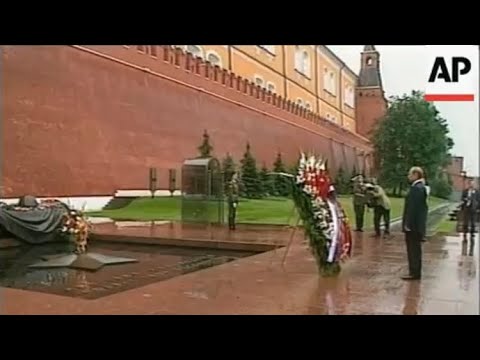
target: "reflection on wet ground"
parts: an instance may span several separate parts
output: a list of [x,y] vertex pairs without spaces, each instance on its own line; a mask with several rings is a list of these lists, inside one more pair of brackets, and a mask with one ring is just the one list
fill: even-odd
[[6,250],[0,251],[0,286],[14,288],[51,293],[61,295],[93,299],[145,285],[209,267],[218,265],[242,257],[252,255],[253,253],[233,251],[207,250],[160,246],[108,244],[92,244],[90,251],[112,256],[131,257],[138,259],[138,263],[127,264],[105,267],[98,271],[93,272],[70,269],[32,269],[27,266],[39,261],[41,256],[71,252],[71,246],[60,244],[51,244],[40,246],[24,246]]
[[310,314],[402,314],[406,315],[427,314],[479,314],[479,281],[476,275],[478,268],[478,250],[475,246],[475,240],[463,241],[459,236],[435,237],[423,245],[423,277],[421,281],[404,282],[400,278],[406,271],[406,256],[401,234],[396,234],[396,239],[381,241],[364,238],[360,233],[356,239],[354,258],[348,265],[345,270],[332,286],[319,286],[312,296],[312,304],[306,312]]
[[[334,314],[479,314],[478,245],[469,239],[466,243],[459,236],[433,237],[423,244],[423,279],[419,282],[405,282],[400,279],[407,269],[406,255],[403,234],[395,232],[389,240],[371,238],[369,233],[355,233],[353,258],[345,264],[340,275],[334,278],[322,278],[318,276],[315,263],[301,235],[295,239],[283,263],[285,247],[188,274],[92,300],[61,297],[35,292],[12,289],[2,289],[5,301],[2,310],[7,313],[60,314]],[[288,235],[281,240],[288,239]]]

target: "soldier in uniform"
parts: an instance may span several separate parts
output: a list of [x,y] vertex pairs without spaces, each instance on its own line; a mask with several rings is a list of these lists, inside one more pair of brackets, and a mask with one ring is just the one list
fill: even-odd
[[236,212],[238,204],[239,185],[238,181],[238,177],[237,173],[234,173],[228,185],[227,193],[228,209],[228,222],[230,230],[235,230],[236,224]]
[[361,232],[363,231],[364,219],[366,200],[365,198],[366,192],[363,176],[358,174],[353,180],[353,202],[355,215],[356,225],[356,231]]
[[381,237],[381,223],[382,217],[384,222],[384,237],[388,238],[390,234],[389,230],[390,228],[390,211],[391,205],[390,201],[383,188],[378,184],[376,179],[372,179],[370,184],[367,185],[368,198],[371,198],[371,205],[374,211],[374,226],[375,232],[374,237]]

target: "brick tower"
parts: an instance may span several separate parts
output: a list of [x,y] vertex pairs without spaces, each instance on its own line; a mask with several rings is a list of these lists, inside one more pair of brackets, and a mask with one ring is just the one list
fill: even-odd
[[374,45],[365,45],[363,52],[361,54],[361,67],[355,94],[356,110],[356,116],[357,132],[367,138],[371,138],[372,132],[379,120],[385,115],[387,108],[387,102],[384,95],[380,70],[380,55]]

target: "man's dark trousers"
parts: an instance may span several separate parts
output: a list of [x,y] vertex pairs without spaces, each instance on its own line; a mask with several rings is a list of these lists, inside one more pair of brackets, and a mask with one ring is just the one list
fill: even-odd
[[464,234],[467,234],[469,231],[471,235],[474,235],[475,231],[475,223],[477,219],[475,218],[477,217],[475,209],[474,209],[470,207],[465,207],[463,211],[464,211],[463,222],[463,228]]
[[413,231],[409,231],[405,233],[406,244],[408,259],[409,269],[409,273],[412,277],[417,278],[421,278],[422,260],[422,244],[423,234]]
[[356,221],[356,228],[357,230],[361,230],[363,229],[364,221],[365,205],[363,204],[361,205],[354,205],[354,209]]
[[382,218],[383,218],[385,229],[385,234],[387,235],[389,234],[390,216],[390,210],[386,209],[382,206],[375,206],[374,209],[374,224],[375,234],[378,236],[382,235],[381,234],[381,222]]
[[229,200],[228,215],[229,229],[231,230],[235,230],[236,226],[236,206],[237,206],[236,202],[230,201]]
[[427,213],[428,215],[427,194],[423,181],[416,181],[411,187],[405,201],[402,227],[405,232],[405,236],[407,251],[409,266],[409,278],[418,279],[421,277],[422,257],[421,243],[426,233]]

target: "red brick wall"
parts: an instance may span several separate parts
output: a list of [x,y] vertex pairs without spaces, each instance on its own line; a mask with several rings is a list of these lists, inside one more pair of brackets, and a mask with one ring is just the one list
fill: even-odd
[[463,190],[465,185],[465,181],[461,173],[463,171],[464,163],[464,158],[462,157],[452,157],[452,160],[450,164],[447,168],[447,172],[449,175],[453,183],[453,190],[458,192]]
[[[368,141],[294,106],[290,102],[260,90],[247,81],[178,52],[172,52],[167,48],[159,48],[158,58],[139,53],[133,48],[127,49],[120,46],[93,46],[89,48],[131,63],[122,63],[69,46],[2,46],[3,104],[3,197],[12,197],[30,193],[38,196],[87,195],[111,194],[118,189],[148,188],[148,167],[158,167],[161,187],[167,187],[167,168],[179,168],[185,158],[196,156],[204,128],[210,133],[215,152],[221,158],[229,151],[238,160],[244,152],[246,141],[250,142],[259,163],[264,161],[271,165],[278,150],[282,151],[287,162],[294,163],[300,150],[322,153],[330,157],[333,152],[342,154],[335,162],[351,165],[358,161],[359,151],[372,152]],[[344,151],[335,150],[347,144]]]
[[356,92],[356,108],[357,130],[358,133],[367,138],[371,137],[372,133],[378,122],[386,113],[387,109],[387,103],[384,97],[382,89],[358,89]]

